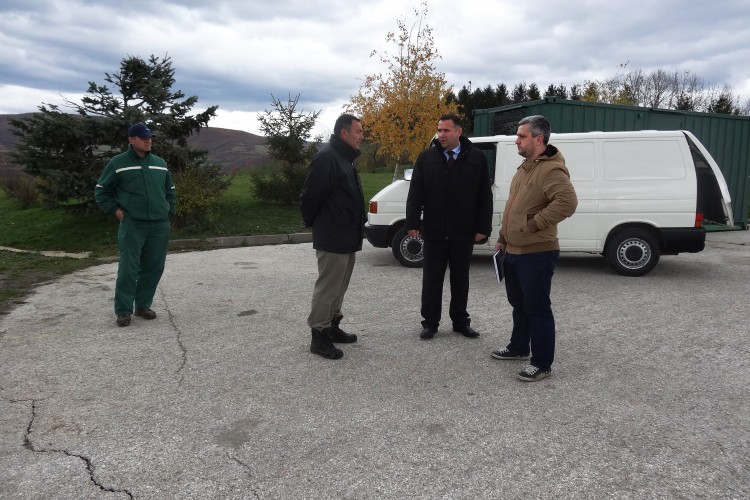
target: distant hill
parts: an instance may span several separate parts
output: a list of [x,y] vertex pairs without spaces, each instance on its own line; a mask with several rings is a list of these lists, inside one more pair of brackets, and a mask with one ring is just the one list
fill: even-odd
[[[188,141],[191,147],[208,150],[208,161],[222,164],[225,173],[259,167],[269,159],[265,138],[257,135],[242,131],[213,127],[201,128],[200,133],[192,136]],[[18,138],[13,133],[7,119],[20,119],[30,117],[32,113],[0,116],[0,178],[13,176],[22,171],[21,167],[13,164],[10,155],[14,148]]]
[[209,161],[222,164],[225,172],[242,170],[259,167],[270,159],[268,152],[266,138],[243,131],[213,127],[201,128],[199,133],[191,136],[188,142],[191,147],[209,150]]

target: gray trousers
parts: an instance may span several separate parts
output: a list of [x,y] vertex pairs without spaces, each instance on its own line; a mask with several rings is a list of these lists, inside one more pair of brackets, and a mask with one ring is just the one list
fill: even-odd
[[331,326],[331,322],[334,317],[342,316],[341,309],[344,297],[347,290],[355,263],[355,253],[345,254],[332,253],[318,250],[316,254],[319,274],[314,287],[310,314],[308,318],[308,325],[311,329],[322,330]]

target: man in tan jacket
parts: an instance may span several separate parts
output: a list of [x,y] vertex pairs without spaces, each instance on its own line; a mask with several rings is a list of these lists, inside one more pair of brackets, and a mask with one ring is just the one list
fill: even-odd
[[492,352],[492,357],[503,360],[527,360],[531,352],[530,365],[517,375],[521,381],[538,381],[551,375],[555,344],[555,327],[550,298],[552,276],[559,258],[559,244],[557,236],[557,224],[574,214],[577,204],[577,197],[562,155],[555,147],[549,144],[550,124],[542,115],[525,117],[519,123],[516,142],[519,154],[525,159],[512,179],[508,200],[503,213],[501,231],[495,248],[506,252],[504,260],[505,281],[508,300],[513,309],[513,328],[510,341],[506,348]]

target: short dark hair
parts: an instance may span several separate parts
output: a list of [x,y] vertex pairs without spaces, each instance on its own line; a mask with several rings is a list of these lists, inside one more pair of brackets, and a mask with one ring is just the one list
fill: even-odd
[[551,131],[551,126],[548,120],[543,115],[533,115],[521,119],[518,123],[519,126],[526,124],[528,124],[531,135],[534,137],[542,135],[544,144],[548,144]]
[[347,131],[351,131],[351,126],[354,121],[361,122],[361,120],[355,116],[350,114],[341,114],[337,119],[335,123],[333,132],[336,137],[339,137],[342,129],[346,129]]
[[454,113],[445,113],[440,116],[439,121],[449,121],[447,120],[453,121],[454,125],[459,128],[462,128],[462,120],[459,115],[458,115]]

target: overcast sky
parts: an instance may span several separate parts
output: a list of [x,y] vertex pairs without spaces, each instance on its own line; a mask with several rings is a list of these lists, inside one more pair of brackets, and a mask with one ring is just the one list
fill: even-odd
[[[0,5],[0,114],[32,112],[42,103],[63,104],[63,97],[78,103],[90,80],[103,85],[105,73],[116,72],[123,57],[170,56],[177,75],[175,89],[200,97],[195,112],[218,104],[218,116],[209,125],[258,133],[257,113],[270,108],[271,94],[282,99],[299,94],[303,111],[322,111],[315,133],[329,135],[335,118],[358,89],[364,76],[384,70],[378,58],[369,56],[373,50],[395,53],[385,39],[388,31],[396,31],[399,17],[411,25],[421,4],[415,0],[344,1],[340,0],[225,0],[199,1],[117,0],[1,0]],[[510,87],[520,82],[536,83],[543,92],[549,84],[572,85],[616,75],[620,64],[628,63],[627,69],[689,71],[714,84],[727,84],[745,100],[750,98],[750,0],[568,0],[527,2],[503,0],[429,1],[427,23],[433,30],[434,43],[441,57],[436,66],[456,91],[470,82],[473,88],[504,83]]]

